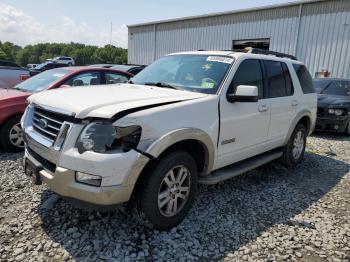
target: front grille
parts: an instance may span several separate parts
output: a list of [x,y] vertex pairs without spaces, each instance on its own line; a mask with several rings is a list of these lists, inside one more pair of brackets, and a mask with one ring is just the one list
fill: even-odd
[[35,107],[34,109],[34,113],[32,125],[33,125],[33,129],[40,134],[51,141],[54,142],[59,133],[63,123],[65,121],[68,116],[65,116],[61,114],[56,113],[39,108]]

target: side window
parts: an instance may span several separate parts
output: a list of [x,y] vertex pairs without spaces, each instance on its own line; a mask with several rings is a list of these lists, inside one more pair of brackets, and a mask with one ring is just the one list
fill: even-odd
[[315,91],[312,78],[309,72],[305,66],[303,65],[297,64],[293,64],[293,66],[295,70],[297,75],[302,89],[304,94],[315,93]]
[[267,98],[271,98],[282,97],[287,96],[287,90],[286,86],[285,73],[282,66],[281,62],[275,61],[270,61],[264,60],[265,74],[267,86]]
[[123,83],[127,83],[129,79],[126,75],[124,75],[116,73],[106,72],[105,74],[106,84],[110,84]]
[[86,73],[83,73],[75,76],[65,82],[66,85],[75,86],[83,86],[96,85],[101,84],[101,80],[100,73],[98,72],[90,72]]
[[242,62],[239,66],[230,85],[228,92],[233,92],[235,91],[237,86],[242,85],[244,85],[257,86],[259,91],[259,98],[263,98],[263,81],[262,72],[261,68],[260,61],[255,59],[247,59]]
[[287,96],[290,96],[294,94],[294,89],[293,84],[290,73],[288,67],[285,63],[281,63],[282,65],[283,70],[284,74],[286,89]]

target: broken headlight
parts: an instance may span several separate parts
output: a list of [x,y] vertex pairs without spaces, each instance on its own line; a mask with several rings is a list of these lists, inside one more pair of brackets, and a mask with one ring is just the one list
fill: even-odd
[[80,154],[86,151],[91,151],[101,153],[112,153],[118,150],[123,152],[127,152],[131,150],[136,148],[139,142],[141,135],[141,127],[139,126],[118,127],[114,126],[110,123],[102,123],[95,122],[89,124],[84,128],[79,137],[77,143],[77,148]]

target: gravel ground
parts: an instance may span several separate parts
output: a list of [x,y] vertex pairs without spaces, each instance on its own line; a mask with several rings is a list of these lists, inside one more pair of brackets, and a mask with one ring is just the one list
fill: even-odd
[[135,215],[120,211],[106,213],[82,211],[71,206],[67,201],[60,199],[55,203],[56,196],[44,186],[34,186],[24,174],[21,165],[22,154],[0,154],[0,261],[114,261],[155,260],[186,261],[190,260],[213,261],[350,261],[350,137],[334,135],[315,135],[308,140],[308,147],[304,162],[293,170],[287,170],[277,163],[268,164],[247,174],[215,186],[200,186],[194,206],[183,223],[169,232],[160,232],[147,227]]

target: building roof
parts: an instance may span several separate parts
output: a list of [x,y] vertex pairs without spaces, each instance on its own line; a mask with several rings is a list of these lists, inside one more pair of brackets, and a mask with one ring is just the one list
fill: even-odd
[[283,4],[279,4],[263,6],[251,8],[235,10],[227,11],[223,12],[219,12],[207,14],[194,16],[190,16],[172,19],[154,21],[150,22],[127,25],[128,28],[143,26],[160,24],[174,22],[186,20],[196,19],[203,18],[221,16],[226,15],[243,13],[248,12],[254,12],[264,10],[294,6],[302,4],[306,4],[318,2],[323,2],[328,0],[301,0],[303,1],[298,1],[290,2]]

